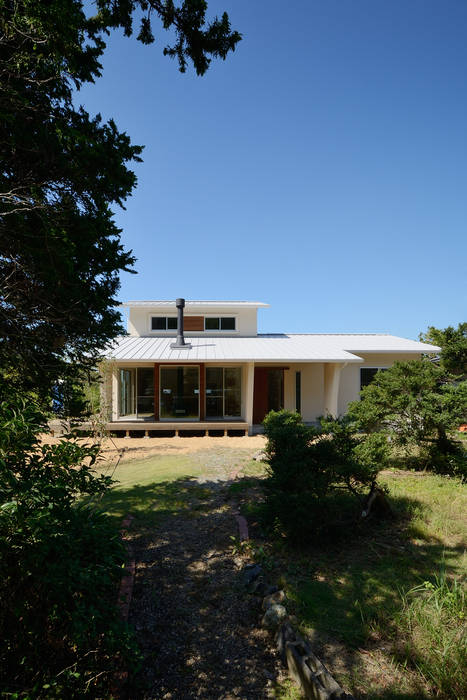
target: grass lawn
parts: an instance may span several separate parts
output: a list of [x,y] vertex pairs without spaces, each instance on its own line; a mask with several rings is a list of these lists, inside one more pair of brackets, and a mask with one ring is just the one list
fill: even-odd
[[378,481],[389,488],[391,503],[398,516],[395,522],[366,524],[367,531],[355,536],[349,535],[342,544],[321,546],[314,541],[306,551],[293,550],[285,543],[257,541],[253,545],[286,591],[299,626],[312,640],[342,685],[362,698],[410,699],[440,696],[452,699],[466,697],[465,665],[467,661],[464,594],[460,582],[465,581],[467,558],[465,547],[467,540],[467,487],[458,480],[432,474],[396,470],[381,474]]
[[127,460],[119,463],[116,469],[114,463],[103,463],[99,469],[100,473],[112,476],[116,483],[112,490],[105,495],[102,501],[102,507],[119,522],[129,513],[137,517],[141,524],[155,524],[160,515],[202,507],[202,503],[209,495],[209,483],[228,479],[231,473],[240,469],[250,470],[250,458],[257,448],[231,448],[221,447],[201,450],[187,454],[163,454],[137,460]]

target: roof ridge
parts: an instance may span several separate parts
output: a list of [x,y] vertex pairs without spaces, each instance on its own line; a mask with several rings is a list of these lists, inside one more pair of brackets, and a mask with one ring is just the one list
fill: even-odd
[[318,336],[391,336],[392,334],[386,332],[382,333],[367,332],[341,333],[305,333],[297,332],[291,333],[287,332],[277,333],[272,332],[270,333],[262,333],[257,335],[295,335]]

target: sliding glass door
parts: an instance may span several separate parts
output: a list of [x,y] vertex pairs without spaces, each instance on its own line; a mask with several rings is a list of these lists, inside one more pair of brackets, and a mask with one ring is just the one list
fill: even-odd
[[161,420],[179,419],[188,420],[199,420],[199,366],[176,366],[174,367],[161,367],[160,372],[160,416]]
[[120,417],[125,417],[130,416],[137,419],[146,419],[154,417],[154,371],[152,367],[140,367],[129,369],[120,369],[119,386],[120,393],[119,410]]
[[136,405],[138,418],[150,418],[154,416],[154,370],[151,366],[150,368],[137,368],[137,380],[136,384],[137,390]]
[[135,414],[135,383],[136,369],[120,369],[120,401],[119,412],[120,416],[126,416]]
[[206,419],[221,419],[229,417],[241,417],[241,367],[228,368],[216,367],[206,367]]

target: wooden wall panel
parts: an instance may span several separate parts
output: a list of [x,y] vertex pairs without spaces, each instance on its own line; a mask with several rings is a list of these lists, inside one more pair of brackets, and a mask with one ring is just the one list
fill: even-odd
[[184,316],[184,330],[193,332],[194,331],[204,331],[204,316]]

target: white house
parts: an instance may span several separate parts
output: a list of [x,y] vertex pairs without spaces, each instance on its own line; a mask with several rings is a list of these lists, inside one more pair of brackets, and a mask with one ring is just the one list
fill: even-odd
[[122,305],[129,309],[128,335],[118,338],[108,351],[103,393],[109,412],[108,428],[113,431],[143,431],[147,435],[158,434],[154,431],[215,431],[251,433],[257,431],[268,410],[283,408],[300,412],[305,422],[314,422],[321,414],[340,415],[345,413],[349,402],[358,398],[360,389],[369,382],[378,369],[390,367],[395,361],[419,358],[424,353],[438,353],[438,347],[386,334],[262,334],[257,332],[257,311],[269,305],[258,302],[218,301],[180,301],[131,301]]

